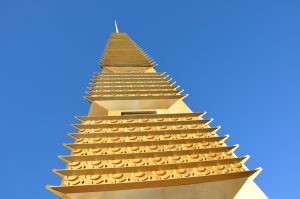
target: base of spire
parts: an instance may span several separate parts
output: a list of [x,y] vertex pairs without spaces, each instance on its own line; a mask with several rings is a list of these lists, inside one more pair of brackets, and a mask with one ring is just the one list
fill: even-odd
[[127,199],[141,199],[139,198],[148,199],[183,199],[181,198],[190,199],[209,199],[207,198],[216,199],[254,199],[266,199],[268,198],[260,189],[251,178],[239,178],[241,179],[236,179],[203,183],[186,185],[164,187],[137,189],[124,190],[114,191],[90,192],[80,193],[74,193],[64,194],[60,196],[64,199],[81,199],[85,198],[94,199],[114,199],[118,198]]

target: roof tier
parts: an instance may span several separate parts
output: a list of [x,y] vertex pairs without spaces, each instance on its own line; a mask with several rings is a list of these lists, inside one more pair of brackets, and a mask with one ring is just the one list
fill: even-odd
[[232,153],[239,145],[227,146],[225,142],[229,135],[219,136],[217,132],[219,128],[213,128],[208,125],[212,120],[201,119],[204,113],[180,113],[176,114],[134,115],[116,116],[94,117],[78,117],[82,124],[73,125],[78,131],[78,133],[69,134],[76,142],[63,145],[71,150],[71,155],[59,157],[67,163],[67,169],[53,171],[63,178],[61,186],[49,187],[49,189],[61,193],[71,193],[116,190],[151,187],[177,185],[247,177],[257,174],[260,170],[248,170],[244,163],[250,156],[238,157]]

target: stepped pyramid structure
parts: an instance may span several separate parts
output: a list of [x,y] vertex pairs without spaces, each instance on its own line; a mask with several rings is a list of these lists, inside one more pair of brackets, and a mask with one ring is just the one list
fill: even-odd
[[69,149],[72,154],[58,157],[67,163],[66,169],[53,171],[63,178],[60,186],[47,186],[47,188],[63,199],[124,199],[160,199],[173,198],[178,199],[239,198],[260,199],[267,198],[253,181],[261,169],[249,170],[244,164],[249,156],[238,157],[233,153],[239,145],[227,146],[224,141],[230,136],[220,136],[216,133],[221,127],[210,127],[211,119],[203,119],[205,112],[192,112],[183,100],[186,96],[165,73],[160,73],[153,69],[156,65],[147,54],[132,41],[126,33],[112,33],[100,62],[102,73],[95,73],[87,98],[91,105],[88,116],[77,117],[81,123],[74,125],[78,132],[67,134],[74,139],[74,143],[63,145]]

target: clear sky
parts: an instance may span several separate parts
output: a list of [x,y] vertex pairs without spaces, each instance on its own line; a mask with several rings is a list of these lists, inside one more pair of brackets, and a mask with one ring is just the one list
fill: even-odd
[[87,114],[89,104],[83,97],[93,72],[100,71],[97,63],[111,32],[114,31],[114,19],[118,20],[120,31],[127,33],[159,64],[156,70],[166,72],[190,95],[185,102],[195,111],[208,111],[206,118],[214,118],[213,126],[222,125],[220,135],[230,134],[227,144],[239,144],[238,155],[251,155],[247,165],[251,169],[261,166],[264,170],[255,181],[270,198],[299,198],[299,146],[300,130],[299,125],[300,77],[300,1],[282,0],[263,0],[241,1],[237,0],[185,1],[163,1],[159,0],[143,1],[124,0],[104,1],[95,0],[83,1],[70,0],[28,1],[0,0],[0,60],[1,74],[0,83],[2,94],[0,100],[1,120],[1,198],[57,198],[45,189],[46,184],[56,185],[60,184],[60,178],[51,172],[51,168],[64,168],[65,164],[56,157],[61,154],[66,155],[70,152],[61,145],[73,141],[65,134],[76,131],[69,124],[77,123],[74,116]]

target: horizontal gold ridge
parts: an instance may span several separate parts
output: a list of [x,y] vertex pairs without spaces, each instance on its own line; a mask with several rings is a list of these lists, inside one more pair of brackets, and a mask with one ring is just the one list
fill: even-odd
[[225,136],[220,136],[216,137],[196,138],[190,138],[192,139],[186,138],[182,139],[166,140],[149,141],[129,142],[124,142],[104,143],[88,143],[80,144],[76,143],[72,144],[65,144],[65,146],[71,149],[84,149],[99,148],[104,147],[102,148],[117,147],[126,147],[145,146],[153,146],[162,145],[181,144],[199,143],[208,142],[218,142],[222,141],[228,137]]
[[210,153],[231,152],[232,152],[238,148],[238,144],[233,146],[223,146],[212,148],[190,149],[186,150],[174,151],[167,151],[169,150],[163,151],[150,152],[140,153],[116,154],[112,154],[90,155],[75,155],[63,156],[59,156],[59,158],[67,162],[78,161],[84,161],[105,160],[109,160],[130,159],[144,158],[159,157],[175,156],[186,155],[205,154]]
[[161,114],[142,114],[138,115],[114,116],[101,116],[97,117],[83,116],[77,116],[76,118],[81,121],[96,120],[115,120],[134,119],[146,119],[161,118],[166,119],[164,118],[169,118],[188,117],[197,117],[201,116],[201,117],[207,113],[205,112],[196,112],[192,113],[179,113]]
[[100,95],[98,96],[105,95],[109,96],[116,95],[120,95],[133,94],[137,95],[144,94],[167,94],[174,95],[179,94],[184,91],[182,90],[173,90],[169,91],[111,91],[107,92],[95,91],[88,92],[89,95],[91,96]]
[[108,83],[121,82],[167,82],[171,81],[171,78],[166,78],[166,77],[164,78],[122,78],[106,79],[101,78],[94,79],[93,78],[92,83],[103,83],[110,82]]
[[221,174],[217,174],[202,176],[184,178],[174,179],[155,180],[151,181],[134,182],[122,183],[105,184],[93,185],[86,185],[64,186],[47,186],[47,189],[57,193],[59,195],[70,193],[94,192],[103,191],[123,190],[130,189],[138,189],[147,188],[162,187],[178,185],[183,185],[200,183],[213,181],[217,181],[249,177],[253,177],[253,178],[261,172],[260,168],[253,170],[236,172]]
[[159,77],[165,75],[165,72],[161,73],[151,72],[153,73],[107,73],[101,72],[103,73],[96,73],[98,72],[94,73],[93,77],[110,77],[114,78],[121,77]]
[[99,97],[85,96],[86,99],[91,102],[93,101],[110,100],[135,100],[152,99],[180,99],[184,100],[183,99],[188,96],[186,95],[170,95],[152,96],[143,96],[139,95],[135,96],[117,96]]
[[206,120],[208,119],[202,120],[204,119],[197,119],[199,120],[180,121],[166,121],[146,122],[139,122],[125,123],[121,123],[93,124],[77,124],[71,125],[74,127],[78,129],[84,129],[103,128],[116,128],[127,127],[125,128],[134,127],[144,127],[161,126],[180,125],[195,125],[208,124],[213,121],[211,120],[213,119]]
[[202,167],[216,165],[231,164],[236,163],[240,163],[246,160],[248,158],[246,157],[242,157],[238,158],[233,158],[214,160],[195,162],[169,164],[155,165],[148,166],[130,167],[121,167],[93,169],[81,169],[71,170],[67,169],[63,170],[53,170],[59,175],[65,176],[80,175],[97,175],[105,174],[126,173],[137,172],[156,171],[164,170],[179,169],[187,168]]
[[70,135],[72,137],[104,137],[123,136],[131,136],[146,135],[144,136],[151,135],[163,135],[174,134],[178,134],[182,133],[182,134],[194,132],[209,133],[215,132],[220,129],[220,127],[214,128],[208,127],[206,128],[190,129],[170,130],[172,129],[162,130],[140,131],[133,131],[115,132],[111,132],[91,133],[71,133],[67,135]]
[[126,82],[103,82],[89,83],[93,86],[100,86],[111,85],[109,86],[116,85],[138,85],[136,84],[141,85],[160,85],[171,86],[176,83],[175,82],[159,81],[136,81],[138,82],[130,81]]

